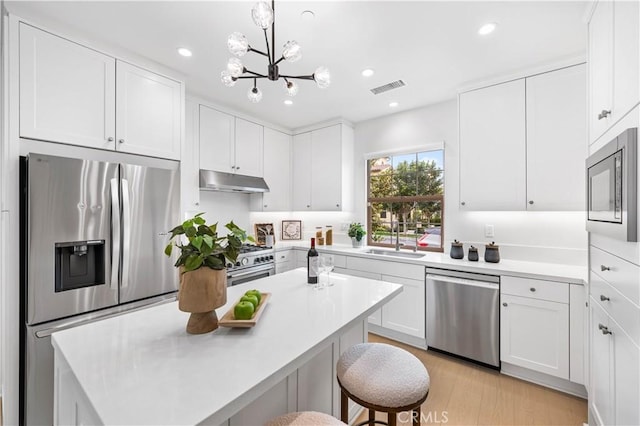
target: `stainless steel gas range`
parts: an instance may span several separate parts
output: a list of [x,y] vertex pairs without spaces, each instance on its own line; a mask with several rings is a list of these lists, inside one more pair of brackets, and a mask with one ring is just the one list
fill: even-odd
[[245,244],[241,248],[240,253],[235,264],[227,263],[227,282],[228,286],[236,285],[275,274],[274,248],[268,247]]

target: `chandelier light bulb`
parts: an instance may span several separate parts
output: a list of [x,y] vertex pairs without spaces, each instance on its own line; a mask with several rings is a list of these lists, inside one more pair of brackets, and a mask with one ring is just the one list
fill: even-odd
[[258,88],[254,86],[254,87],[250,88],[247,94],[247,95],[249,99],[252,103],[257,103],[261,101],[262,97],[262,93]]
[[227,70],[232,77],[239,77],[244,71],[244,67],[240,59],[233,57],[235,58],[230,58],[227,65]]
[[294,40],[292,41],[288,41],[284,44],[283,49],[283,55],[284,59],[290,62],[296,62],[302,58],[302,49],[300,45]]
[[286,81],[286,79],[284,85],[288,95],[292,97],[294,96],[298,93],[299,87],[295,82],[291,81]]
[[228,38],[228,48],[230,52],[234,55],[238,57],[242,57],[247,53],[249,49],[249,45],[248,40],[243,34],[238,32],[233,32]]
[[326,67],[322,66],[317,68],[313,75],[315,81],[318,87],[322,89],[326,88],[330,85],[331,79],[329,70]]
[[228,70],[225,70],[221,72],[221,80],[224,85],[228,87],[233,87],[236,83],[236,79],[230,74]]
[[274,19],[274,15],[273,11],[271,7],[267,2],[263,1],[256,3],[252,9],[251,14],[253,20],[256,25],[261,28],[266,30],[272,24]]

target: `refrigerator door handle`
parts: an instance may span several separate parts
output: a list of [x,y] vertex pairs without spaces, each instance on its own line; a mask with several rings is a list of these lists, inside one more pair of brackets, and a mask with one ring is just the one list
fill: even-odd
[[122,197],[122,207],[123,205],[122,220],[123,234],[122,243],[123,261],[122,274],[121,287],[127,287],[129,278],[130,254],[131,224],[130,198],[129,189],[129,182],[125,179],[121,179]]
[[114,178],[110,180],[111,194],[111,213],[112,235],[111,273],[110,284],[111,289],[117,290],[118,286],[118,278],[120,259],[120,216],[118,179]]

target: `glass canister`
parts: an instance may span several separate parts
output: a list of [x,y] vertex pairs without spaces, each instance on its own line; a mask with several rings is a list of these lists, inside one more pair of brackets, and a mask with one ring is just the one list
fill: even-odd
[[315,237],[316,239],[317,245],[324,245],[324,241],[322,227],[316,227]]
[[461,243],[457,240],[453,240],[455,241],[451,243],[450,256],[451,258],[456,259],[463,259],[464,257],[463,243]]
[[326,227],[325,236],[325,244],[329,246],[330,245],[332,245],[333,230],[331,225],[327,225]]

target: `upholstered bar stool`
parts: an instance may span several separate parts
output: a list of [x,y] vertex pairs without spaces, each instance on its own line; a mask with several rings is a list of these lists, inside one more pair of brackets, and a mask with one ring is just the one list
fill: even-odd
[[346,426],[345,424],[332,416],[324,413],[309,411],[305,412],[294,412],[283,415],[269,421],[265,426]]
[[420,408],[422,403],[426,400],[429,391],[430,379],[426,369],[420,360],[410,353],[394,346],[378,343],[365,343],[354,345],[342,354],[337,363],[337,377],[341,390],[341,421],[348,423],[348,399],[352,400],[369,410],[369,420],[359,424],[384,423],[375,420],[375,411],[387,412],[388,425],[395,426],[398,412],[411,411],[414,425],[419,425],[421,413]]

